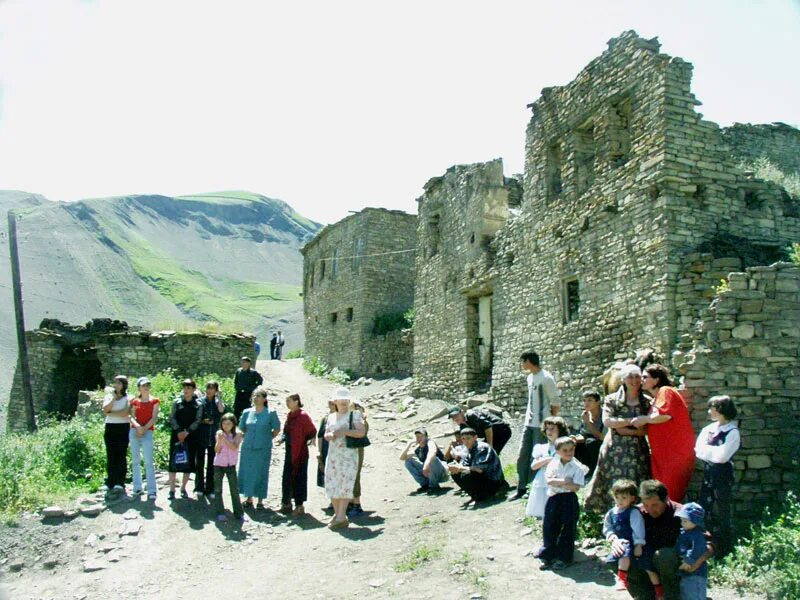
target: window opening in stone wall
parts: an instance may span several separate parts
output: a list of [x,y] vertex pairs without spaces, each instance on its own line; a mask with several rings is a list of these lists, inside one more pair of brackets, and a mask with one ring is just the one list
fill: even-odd
[[312,262],[309,269],[309,277],[308,279],[309,283],[309,287],[314,287],[315,271],[315,263]]
[[474,244],[475,242],[475,234],[473,231],[470,236],[470,241],[469,239],[470,244]]
[[440,214],[435,214],[430,216],[428,223],[428,257],[431,257],[437,254],[439,250],[440,224]]
[[629,157],[631,142],[631,134],[630,130],[631,118],[631,99],[627,97],[614,104],[611,108],[607,132],[606,132],[609,163],[614,167],[620,166],[626,163]]
[[548,145],[546,157],[546,199],[551,200],[556,198],[561,194],[562,188],[561,172],[562,168],[561,147],[559,142]]
[[333,312],[332,314],[331,312],[330,318],[331,324],[336,324],[336,323],[338,319],[338,314],[337,312]]
[[324,279],[326,274],[326,260],[322,259],[320,263],[320,281],[321,283]]
[[346,314],[346,318],[347,322],[352,322],[353,318],[353,308],[351,307],[347,309]]
[[362,242],[361,238],[357,238],[354,242],[352,265],[353,271],[355,274],[359,273],[361,262],[362,246]]
[[591,186],[594,180],[596,149],[596,143],[593,124],[590,123],[574,132],[575,148],[575,157],[576,189],[579,196],[586,192]]
[[761,209],[763,203],[756,190],[744,190],[744,201],[746,209],[751,210],[757,210]]
[[563,285],[563,297],[562,301],[563,309],[563,319],[564,323],[568,323],[578,318],[579,314],[580,301],[579,288],[579,283],[577,277],[571,277],[564,280]]
[[337,274],[338,270],[338,248],[333,250],[332,259],[331,278],[335,278]]

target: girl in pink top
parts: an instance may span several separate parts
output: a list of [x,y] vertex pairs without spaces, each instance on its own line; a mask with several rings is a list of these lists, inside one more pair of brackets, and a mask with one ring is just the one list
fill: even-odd
[[226,413],[221,417],[220,428],[216,434],[216,438],[214,462],[214,484],[215,496],[214,501],[217,514],[217,521],[223,522],[227,521],[222,496],[222,489],[223,477],[227,476],[232,503],[234,517],[240,522],[244,522],[244,517],[242,505],[238,490],[238,480],[236,470],[239,453],[239,447],[243,438],[242,432],[237,429],[237,419],[233,413]]

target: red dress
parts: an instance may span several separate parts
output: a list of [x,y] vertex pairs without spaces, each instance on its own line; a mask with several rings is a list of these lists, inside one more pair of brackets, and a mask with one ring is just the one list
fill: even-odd
[[669,387],[660,388],[651,410],[650,416],[659,415],[669,415],[671,419],[662,423],[648,425],[647,434],[651,450],[651,468],[653,478],[659,480],[667,487],[669,498],[675,502],[682,502],[694,469],[695,454],[694,449],[695,436],[688,410],[683,398],[675,388]]

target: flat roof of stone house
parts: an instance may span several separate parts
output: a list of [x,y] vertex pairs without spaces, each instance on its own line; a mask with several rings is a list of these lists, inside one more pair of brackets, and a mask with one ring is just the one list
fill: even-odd
[[355,212],[332,224],[328,224],[321,229],[314,238],[313,238],[299,250],[304,255],[308,250],[331,232],[345,223],[351,220],[359,217],[369,212],[378,212],[383,213],[401,218],[411,218],[416,219],[418,215],[395,209],[390,209],[379,207],[366,207],[360,211]]

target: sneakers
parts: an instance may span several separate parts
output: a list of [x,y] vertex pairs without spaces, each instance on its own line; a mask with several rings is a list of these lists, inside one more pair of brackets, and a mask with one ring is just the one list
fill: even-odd
[[208,496],[209,500],[215,500],[216,496],[216,494],[214,493],[209,493]]
[[552,569],[553,565],[553,561],[547,560],[543,560],[542,558],[541,563],[539,566],[539,570],[543,571]]
[[204,493],[201,491],[196,491],[195,493],[196,497],[198,500],[203,498],[204,497]]
[[185,499],[188,499],[189,497],[187,490],[183,489],[181,489],[181,497]]
[[153,501],[157,499],[157,497],[156,493],[149,493],[147,497],[149,501],[150,500],[154,500]]
[[141,495],[143,492],[143,490],[139,489],[137,489],[132,491],[132,495],[137,496]]

